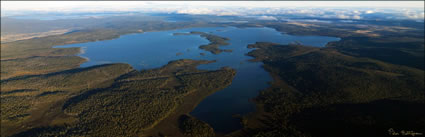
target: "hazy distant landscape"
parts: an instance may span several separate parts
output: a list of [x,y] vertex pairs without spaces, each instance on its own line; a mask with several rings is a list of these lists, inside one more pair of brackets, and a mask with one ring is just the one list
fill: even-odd
[[[425,133],[424,32],[424,17],[423,2],[370,2],[336,2],[331,6],[325,2],[266,2],[254,1],[241,4],[237,2],[126,2],[122,4],[87,2],[2,2],[1,31],[1,136],[103,136],[186,137],[354,137],[409,136],[421,136]],[[44,5],[37,8],[28,5]]]

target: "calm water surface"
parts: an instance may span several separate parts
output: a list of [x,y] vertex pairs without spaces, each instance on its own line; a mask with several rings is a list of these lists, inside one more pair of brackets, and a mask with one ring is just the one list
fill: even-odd
[[[90,60],[80,65],[84,67],[108,63],[127,63],[139,70],[157,68],[166,64],[170,61],[179,59],[214,60],[218,62],[197,66],[200,69],[214,70],[226,66],[236,69],[237,73],[231,85],[224,89],[209,96],[200,103],[190,114],[208,123],[218,132],[225,133],[233,131],[241,128],[240,121],[232,116],[238,114],[243,115],[255,111],[255,104],[249,100],[257,96],[259,91],[268,87],[267,83],[272,80],[270,76],[262,67],[262,62],[248,62],[253,58],[245,55],[252,50],[247,48],[247,44],[252,44],[256,42],[271,42],[285,44],[293,42],[299,42],[305,45],[316,46],[320,47],[331,41],[336,41],[340,38],[317,36],[298,36],[283,34],[271,28],[246,28],[224,27],[215,27],[211,28],[199,28],[181,29],[177,30],[125,35],[117,39],[69,45],[61,46],[57,46],[58,48],[73,47],[82,47],[82,52],[79,56],[87,58]],[[234,51],[229,53],[225,52],[215,55],[197,48],[201,45],[210,43],[209,41],[197,35],[182,35],[174,36],[173,33],[180,32],[189,32],[192,31],[202,31],[229,38],[230,45],[222,47],[222,49],[231,49]],[[200,53],[206,53],[202,57]]]

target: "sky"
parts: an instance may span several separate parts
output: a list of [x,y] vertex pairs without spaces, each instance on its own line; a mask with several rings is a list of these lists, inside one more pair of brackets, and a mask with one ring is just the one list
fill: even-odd
[[[138,12],[151,12],[192,14],[217,15],[221,16],[228,15],[244,16],[259,15],[295,14],[315,17],[319,16],[324,17],[348,19],[361,19],[373,13],[387,13],[391,12],[397,17],[413,19],[424,19],[424,1],[1,1],[1,17],[10,16],[21,15],[40,12],[62,12],[67,13],[90,12],[117,12],[121,11]],[[273,19],[273,17],[264,16],[263,19]]]
[[393,7],[412,8],[424,8],[424,1],[123,1],[74,1],[1,1],[1,10],[4,11],[128,11],[143,9],[156,8],[190,7],[190,8],[197,7],[234,7],[257,8],[275,8],[277,7],[282,8],[305,7],[346,7],[385,8]]

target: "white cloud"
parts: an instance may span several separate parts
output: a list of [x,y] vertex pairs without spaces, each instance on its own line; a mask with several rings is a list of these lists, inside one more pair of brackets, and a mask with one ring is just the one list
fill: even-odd
[[369,14],[375,13],[376,12],[372,10],[368,10],[364,13]]
[[[28,14],[22,11],[49,12],[96,12],[119,11],[155,12],[170,13],[192,14],[203,15],[217,15],[221,16],[226,15],[249,16],[253,16],[263,20],[277,20],[273,15],[292,15],[308,17],[334,18],[347,19],[363,19],[367,17],[367,14],[378,13],[384,13],[398,15],[390,18],[397,18],[424,19],[423,9],[424,1],[374,1],[370,2],[358,1],[316,1],[312,2],[302,1],[218,1],[211,2],[207,1],[174,1],[170,2],[164,1],[126,1],[122,2],[110,1],[1,1],[1,15],[4,16],[22,14]],[[388,8],[390,7],[402,7],[400,8]],[[338,7],[336,8],[328,8],[330,7]]]
[[275,17],[271,16],[261,16],[257,18],[260,20],[279,20]]
[[350,17],[346,15],[337,15],[336,17],[340,19],[350,19]]
[[240,15],[239,13],[234,11],[228,10],[215,9],[207,8],[188,8],[186,9],[177,9],[175,13],[183,14],[187,14],[204,15],[214,15],[223,16],[236,15]]
[[204,8],[196,8],[192,9],[188,9],[178,10],[177,13],[184,14],[209,14],[214,13],[214,11],[210,9]]
[[407,11],[406,10],[403,14],[404,16],[410,19],[421,19],[423,20],[425,16],[424,12]]
[[358,15],[354,15],[353,17],[352,15],[352,19],[362,19],[362,17]]
[[212,1],[143,1],[1,1],[1,11],[8,11],[28,10],[39,11],[72,11],[76,10],[83,11],[100,11],[104,10],[113,11],[120,11],[144,9],[157,9],[173,7],[188,8],[195,8],[202,7],[200,8],[213,7],[223,7],[268,8],[281,8],[304,7],[340,7],[359,7],[363,8],[390,7],[400,7],[409,8],[413,7],[420,8],[424,8],[424,1],[349,1]]

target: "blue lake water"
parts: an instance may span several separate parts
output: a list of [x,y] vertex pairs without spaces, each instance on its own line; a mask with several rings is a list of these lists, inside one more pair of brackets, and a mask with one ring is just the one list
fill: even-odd
[[[319,36],[298,36],[283,34],[271,28],[247,28],[225,27],[213,27],[211,28],[192,28],[166,31],[124,35],[117,39],[59,46],[55,48],[77,47],[81,47],[82,51],[79,56],[87,58],[90,60],[80,65],[84,67],[108,63],[127,63],[139,70],[157,68],[162,66],[173,60],[182,59],[211,60],[216,60],[217,62],[198,66],[199,69],[214,70],[226,66],[236,69],[237,73],[231,85],[226,88],[211,95],[204,99],[190,114],[208,123],[214,128],[216,132],[227,133],[241,128],[240,121],[232,116],[239,114],[243,115],[255,111],[255,104],[249,100],[257,96],[260,90],[269,87],[268,83],[272,80],[270,76],[262,67],[262,62],[248,62],[253,58],[245,55],[252,50],[247,48],[247,44],[252,44],[256,42],[271,42],[285,44],[293,42],[298,42],[307,45],[320,47],[331,41],[338,41],[340,38]],[[223,52],[217,55],[212,54],[209,52],[199,49],[199,45],[208,44],[209,41],[197,35],[172,35],[177,32],[189,32],[192,31],[198,31],[205,32],[229,38],[230,45],[224,46],[221,49],[230,49],[234,52]],[[200,55],[200,53],[205,53],[205,55]],[[177,53],[183,53],[178,56]]]

